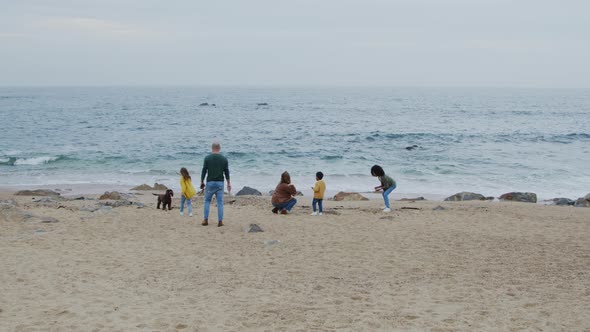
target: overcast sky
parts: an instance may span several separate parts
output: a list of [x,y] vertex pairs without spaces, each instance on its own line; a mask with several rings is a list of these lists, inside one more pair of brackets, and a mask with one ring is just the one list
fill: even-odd
[[528,87],[590,87],[590,1],[500,0],[211,0],[204,1],[102,0],[0,0],[0,86],[88,85],[264,85],[313,86],[317,85],[390,86],[505,86]]

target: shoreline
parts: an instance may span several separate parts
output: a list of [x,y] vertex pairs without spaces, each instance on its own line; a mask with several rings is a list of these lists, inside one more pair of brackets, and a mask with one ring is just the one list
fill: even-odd
[[[56,191],[63,197],[79,196],[84,195],[100,195],[106,192],[110,192],[115,191],[128,194],[146,192],[152,191],[135,191],[130,189],[141,184],[132,185],[91,183],[81,184],[76,184],[23,185],[6,185],[0,184],[0,193],[7,194],[11,194],[23,190],[34,190],[39,189]],[[425,201],[443,202],[445,198],[449,197],[457,193],[450,193],[443,195],[439,194],[410,192],[408,193],[399,193],[396,188],[389,196],[392,201],[403,201],[422,197]],[[358,193],[371,200],[382,200],[381,194],[376,192],[360,191],[346,191]],[[537,196],[537,205],[548,205],[551,200],[558,197],[551,197]],[[333,198],[339,191],[331,190],[326,190],[325,197],[326,200]],[[303,196],[298,196],[297,200],[307,198],[311,199],[312,194],[309,190],[303,189]],[[228,196],[234,196],[241,189],[234,186],[232,191]],[[262,197],[270,196],[267,191],[261,190]],[[585,193],[577,197],[566,197],[575,201],[578,197],[584,197]],[[499,198],[494,196],[493,202],[499,202]],[[180,189],[173,187],[170,187],[177,193]],[[300,187],[297,188],[301,191]]]

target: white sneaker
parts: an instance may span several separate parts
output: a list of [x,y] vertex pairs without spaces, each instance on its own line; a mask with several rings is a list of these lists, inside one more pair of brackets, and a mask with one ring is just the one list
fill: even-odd
[[185,214],[182,212],[180,212],[180,216],[183,216]]
[[321,212],[319,212],[320,217],[322,215],[324,214]]
[[317,212],[312,212],[311,214],[312,216],[316,216],[317,214]]
[[191,213],[190,212],[189,217],[193,217],[193,214]]
[[387,212],[391,212],[391,209],[389,208],[384,208],[383,211],[384,212],[389,213]]

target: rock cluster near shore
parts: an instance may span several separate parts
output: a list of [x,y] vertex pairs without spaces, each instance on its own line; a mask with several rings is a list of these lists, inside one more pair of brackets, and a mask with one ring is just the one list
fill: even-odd
[[162,184],[155,183],[153,187],[146,184],[143,184],[130,189],[130,190],[139,191],[164,191],[168,189],[168,187]]

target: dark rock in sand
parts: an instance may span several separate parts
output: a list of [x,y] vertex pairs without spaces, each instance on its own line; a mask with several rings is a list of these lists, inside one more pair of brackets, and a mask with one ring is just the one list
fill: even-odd
[[154,188],[146,184],[142,184],[142,185],[134,187],[129,190],[142,191],[149,191],[154,190]]
[[575,201],[574,206],[579,207],[590,207],[590,194],[587,194],[585,197],[579,198]]
[[261,227],[260,227],[256,224],[250,224],[247,230],[248,233],[263,232],[264,232]]
[[246,186],[236,193],[236,196],[251,195],[257,196],[261,196],[263,194],[256,189]]
[[423,197],[418,197],[416,198],[403,198],[398,201],[423,201],[426,199]]
[[51,217],[41,217],[39,218],[41,223],[55,223],[59,222],[59,220],[55,218]]
[[114,192],[106,192],[98,198],[100,199],[98,200],[119,200],[123,199],[120,193],[116,191],[112,191]]
[[19,196],[61,196],[59,195],[61,194],[51,190],[45,190],[40,189],[36,190],[24,190],[16,192],[14,195]]
[[447,209],[445,208],[444,207],[439,205],[432,209],[432,210],[436,211],[445,210]]
[[209,106],[209,105],[206,101],[205,103],[202,103],[198,106]]
[[132,204],[132,202],[125,200],[109,200],[103,203],[102,202],[102,206],[116,207],[124,206],[128,206]]
[[536,203],[537,201],[537,196],[535,193],[525,192],[512,192],[508,193],[505,193],[498,198],[502,201],[514,201],[519,202]]
[[153,187],[154,190],[163,191],[167,190],[168,188],[168,187],[162,184],[155,183]]
[[358,193],[350,192],[340,192],[335,195],[333,199],[336,201],[365,201],[369,199],[365,197]]
[[563,206],[574,205],[575,203],[576,202],[572,200],[567,198],[559,197],[561,198],[555,198],[548,200],[547,200],[543,202],[547,202],[551,205]]
[[11,199],[9,200],[0,200],[0,210],[11,209],[16,207],[17,206],[17,202],[15,200]]
[[471,192],[462,192],[455,194],[444,199],[444,201],[460,201],[479,200],[485,200],[484,196],[480,194]]

